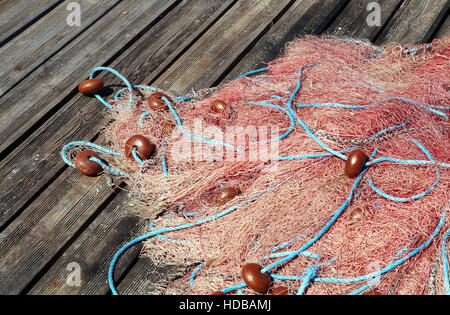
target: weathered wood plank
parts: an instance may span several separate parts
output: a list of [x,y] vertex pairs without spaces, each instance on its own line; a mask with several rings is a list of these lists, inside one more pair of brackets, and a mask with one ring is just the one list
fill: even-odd
[[136,0],[131,7],[128,1],[122,1],[89,29],[73,41],[30,75],[14,87],[14,92],[8,93],[0,99],[0,106],[2,113],[0,117],[0,152],[2,152],[45,115],[56,108],[63,100],[74,95],[79,80],[88,76],[93,64],[103,64],[123,50],[128,41],[154,23],[160,15],[172,8],[179,0],[162,1],[152,0]]
[[[38,242],[44,237],[50,235],[54,232],[58,234],[51,246],[52,254],[63,246],[75,231],[58,229],[52,224],[44,224],[44,218],[53,218],[61,224],[65,223],[67,217],[61,218],[57,212],[60,207],[55,202],[63,196],[70,195],[72,204],[64,204],[64,210],[72,216],[72,211],[80,214],[78,207],[81,196],[86,196],[86,191],[90,188],[93,195],[98,195],[98,201],[105,200],[112,196],[108,190],[106,181],[101,177],[93,179],[88,184],[83,177],[76,176],[72,178],[67,177],[65,173],[73,173],[73,170],[65,170],[61,176],[57,177],[57,185],[51,185],[15,220],[8,227],[3,233],[3,240],[1,247],[2,253],[13,252],[13,256],[28,254],[24,252],[18,253],[21,246],[15,252],[14,244],[20,244],[23,237],[28,241],[41,247],[45,244]],[[128,67],[138,59],[144,64],[145,58],[154,57],[156,63],[148,63],[145,68],[140,68],[144,76],[158,65],[157,60],[165,56],[173,59],[177,57],[178,48],[186,38],[186,46],[192,41],[217,18],[234,2],[227,1],[222,3],[214,2],[202,3],[192,2],[185,2],[185,20],[177,24],[172,24],[182,11],[167,15],[168,20],[164,19],[149,32],[148,37],[136,42],[129,50],[118,59],[115,68],[126,70],[125,75],[130,74],[137,69]],[[71,112],[65,111],[67,120],[61,122],[62,114],[55,120],[63,130],[59,133],[48,125],[44,130],[45,141],[60,141],[64,137],[64,143],[79,135],[77,131],[89,121],[91,135],[97,132],[99,117],[92,113],[81,113],[81,122],[79,117],[71,122],[75,123],[69,126],[63,122],[71,121],[75,113],[87,103],[97,105],[97,115],[102,112],[97,101],[84,97],[80,97],[76,100],[78,107],[72,102]],[[26,260],[33,261],[35,273],[26,273],[19,278],[13,276],[11,281],[19,283],[14,290],[20,290],[39,270],[46,262],[47,257],[33,255]],[[63,166],[59,153],[61,145],[48,149],[55,153],[51,160],[45,152],[46,146],[41,148],[35,147],[42,155],[45,162],[40,166],[43,175],[54,167],[45,164],[50,161],[55,161],[60,170]],[[60,180],[64,182],[78,182],[76,186],[62,185]],[[105,285],[102,277],[101,282],[92,280],[91,285]],[[170,41],[174,47],[168,46],[165,51],[160,51],[160,47],[166,45]],[[91,217],[97,210],[97,205],[89,208]],[[73,225],[77,226],[89,217],[87,215]],[[157,40],[148,41],[159,34],[165,34]],[[52,203],[42,198],[46,197],[54,201]],[[5,254],[2,259],[10,261]],[[27,266],[15,266],[20,269]],[[140,50],[146,45],[147,50]],[[42,205],[44,201],[50,206]],[[27,154],[22,156],[27,160]],[[18,159],[11,159],[12,163]],[[34,171],[26,175],[31,176]],[[30,248],[24,245],[25,250]],[[32,140],[31,147],[35,144]],[[86,120],[84,114],[88,115]],[[15,198],[12,193],[11,198]],[[185,23],[189,23],[188,27]]]
[[[327,29],[323,30],[323,24],[318,20],[309,24],[304,26],[305,30],[297,26],[296,17],[300,24],[308,14],[308,9],[294,6],[283,16],[265,36],[264,35],[253,48],[230,72],[226,77],[224,81],[237,77],[240,74],[261,66],[261,60],[269,61],[278,55],[278,50],[282,48],[287,41],[291,40],[297,36],[301,36],[305,34],[316,34],[325,32],[331,35],[342,36],[351,36],[363,39],[373,40],[381,28],[372,29],[368,28],[364,18],[361,17],[367,15],[366,7],[357,2],[351,1],[334,22]],[[129,292],[133,294],[145,294],[148,288],[148,294],[156,293],[152,291],[153,285],[144,279],[153,273],[151,262],[147,262],[148,258],[141,258],[142,262],[133,267],[125,279],[119,286],[119,292],[126,294]],[[325,8],[322,13],[326,21],[333,18],[333,12],[339,11],[341,3],[335,3],[334,11],[329,11],[332,6],[333,3],[321,3],[328,11]],[[395,11],[397,6],[393,3],[388,1],[382,1],[380,4],[384,12],[391,16]],[[347,24],[355,19],[359,20],[359,24],[352,23],[351,27]],[[382,19],[381,27],[389,21],[388,19]],[[310,10],[315,8],[314,3],[310,3]],[[305,12],[305,16],[302,16],[301,12]],[[145,268],[148,268],[148,273],[145,272]],[[360,10],[355,9],[359,6]],[[331,16],[326,13],[330,12]],[[292,18],[293,22],[289,22]],[[298,29],[298,33],[294,32]]]
[[[71,141],[78,139],[90,140],[107,122],[102,115],[103,105],[94,98],[88,98],[78,94],[61,109],[56,113],[34,133],[30,136],[0,163],[0,176],[5,179],[0,183],[0,189],[4,190],[0,198],[0,227],[4,226],[28,201],[32,196],[40,191],[65,165],[60,156],[60,151],[63,145]],[[228,0],[220,3],[207,1],[188,2],[184,5],[176,8],[145,34],[132,46],[110,65],[116,69],[135,83],[141,83],[142,77],[154,72],[161,63],[171,62],[177,58],[181,50],[187,47],[235,2]],[[121,84],[121,80],[110,74],[100,73],[107,84],[115,85]],[[184,14],[184,20],[179,19],[180,14]]]
[[450,1],[446,0],[405,0],[390,21],[377,40],[377,44],[381,44],[389,42],[399,42],[408,44],[412,44],[429,42],[438,25],[449,9]]
[[[49,58],[75,38],[86,31],[94,22],[120,2],[120,0],[107,0],[99,2],[95,2],[88,0],[81,0],[77,2],[81,8],[81,12],[82,22],[81,26],[68,26],[66,20],[68,14],[66,1],[56,7],[49,13],[5,45],[0,48],[0,53],[3,65],[0,70],[0,97],[2,97],[7,91],[21,80],[32,73],[40,64]],[[20,1],[17,3],[37,3],[34,1]]]
[[64,0],[52,0],[30,1],[5,0],[0,3],[0,46],[7,40],[50,11],[56,6]]

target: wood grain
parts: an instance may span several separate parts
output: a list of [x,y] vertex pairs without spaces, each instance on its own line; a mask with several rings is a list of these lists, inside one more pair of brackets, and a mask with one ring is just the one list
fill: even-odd
[[56,1],[56,0],[25,1],[10,0],[4,0],[0,2],[0,46],[8,39],[12,37],[17,33],[25,29],[47,13],[63,1],[63,0]]
[[121,51],[131,39],[155,21],[165,12],[179,1],[136,0],[131,7],[127,1],[121,2],[85,32],[57,53],[53,57],[14,87],[14,92],[8,93],[0,99],[1,114],[0,119],[0,153],[4,150],[50,111],[57,110],[57,106],[65,99],[72,97],[76,92],[76,87],[82,78],[88,77],[93,65],[101,65]]

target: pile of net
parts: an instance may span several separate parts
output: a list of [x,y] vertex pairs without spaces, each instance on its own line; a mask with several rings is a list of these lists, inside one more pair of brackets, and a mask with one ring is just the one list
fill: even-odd
[[[156,89],[143,87],[134,97],[131,108],[128,93],[122,93],[112,104],[112,122],[104,131],[110,150],[123,153],[125,142],[133,135],[144,135],[157,146],[155,155],[147,161],[119,156],[109,158],[110,167],[120,169],[131,193],[147,206],[139,214],[150,219],[149,230],[155,236],[146,239],[143,254],[162,265],[175,264],[192,268],[169,285],[161,284],[161,294],[207,294],[219,290],[236,294],[255,294],[242,280],[241,269],[247,263],[258,263],[271,274],[274,284],[288,286],[290,294],[354,294],[375,290],[383,294],[444,294],[449,287],[445,244],[450,226],[449,209],[450,160],[449,121],[450,77],[449,73],[450,38],[439,39],[428,45],[409,47],[398,44],[376,47],[366,42],[340,38],[311,36],[295,40],[287,45],[281,57],[267,64],[267,68],[257,70],[214,88],[198,91],[182,97],[171,96],[166,100],[168,110],[156,111],[148,108],[147,97]],[[362,173],[353,179],[343,174],[347,154],[358,147],[371,157]],[[224,204],[217,204],[216,197],[226,187],[236,188],[240,194]],[[224,101],[225,109],[217,113],[210,105],[217,100]],[[175,128],[169,132],[161,126],[163,122],[171,122]]]

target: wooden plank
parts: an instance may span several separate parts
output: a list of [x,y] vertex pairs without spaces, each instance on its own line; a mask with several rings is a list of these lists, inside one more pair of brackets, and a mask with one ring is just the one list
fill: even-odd
[[274,60],[280,53],[286,43],[307,34],[321,34],[324,30],[327,24],[334,19],[340,10],[346,5],[348,1],[338,0],[316,1],[318,0],[305,0],[296,2],[283,16],[267,33],[262,39],[258,41],[239,63],[229,72],[224,81],[233,79],[246,72],[259,68],[264,67],[264,63]]
[[56,111],[58,105],[65,99],[72,96],[76,93],[76,87],[80,79],[87,77],[93,65],[98,64],[103,64],[123,50],[128,41],[151,26],[165,12],[171,9],[179,0],[162,1],[153,0],[149,1],[139,0],[134,2],[131,7],[127,1],[121,2],[84,33],[73,41],[30,75],[14,87],[12,91],[0,99],[1,114],[0,119],[0,152],[2,152],[32,126],[52,110]]
[[[236,16],[236,11],[237,9],[239,13],[240,12],[242,11],[242,7],[236,6],[237,7],[232,7],[232,9],[222,18],[226,18],[229,16],[228,15],[233,17]],[[29,216],[29,208],[33,208],[34,207],[30,207],[25,210],[24,214],[19,217],[23,218],[21,217],[27,217],[28,214]],[[94,186],[88,191],[94,191],[99,189],[100,187],[96,186]],[[34,265],[36,266],[38,266],[43,263],[40,261],[36,262],[35,260]],[[37,199],[34,203],[33,201],[33,205],[38,203],[38,201]],[[8,234],[6,238],[11,238],[10,234]],[[254,0],[247,2],[249,3],[254,3]],[[59,245],[55,246],[55,244],[53,244],[53,247],[61,246]],[[275,1],[270,2],[273,4]],[[279,8],[280,11],[283,8]],[[232,12],[232,14],[229,14],[229,12]],[[101,189],[99,190],[103,191],[103,189]],[[105,275],[103,274],[102,276],[104,277]],[[216,25],[212,26],[215,27],[216,27]],[[245,34],[241,35],[244,36],[245,36]],[[40,196],[38,199],[39,199],[40,202]],[[101,279],[104,281],[104,278]],[[54,194],[52,193],[51,193],[52,195]],[[72,212],[69,210],[68,210],[68,211]],[[15,278],[15,276],[12,277]],[[70,207],[65,207],[68,208]]]
[[[51,254],[44,256],[32,254],[26,260],[27,264],[21,264],[11,267],[20,270],[26,269],[29,261],[34,266],[33,272],[15,273],[8,278],[12,283],[16,283],[15,292],[26,287],[31,279],[42,269],[49,257],[61,249],[77,228],[83,225],[89,217],[96,213],[98,206],[92,206],[88,209],[79,210],[80,199],[90,194],[89,200],[93,202],[91,197],[97,194],[98,205],[112,196],[107,184],[103,177],[91,179],[87,182],[85,178],[77,176],[69,177],[75,171],[67,169],[56,180],[58,184],[47,187],[31,205],[15,220],[8,227],[3,233],[3,240],[0,249],[3,254],[1,261],[11,262],[10,258],[6,253],[11,252],[14,257],[28,255],[26,251],[33,244],[40,248],[50,246]],[[137,69],[127,67],[134,61],[154,56],[156,62],[161,58],[158,54],[174,58],[178,57],[173,52],[178,50],[182,40],[187,39],[186,46],[200,34],[202,30],[214,22],[214,17],[219,17],[234,1],[227,1],[222,3],[214,2],[203,3],[193,2],[185,2],[185,15],[186,19],[177,24],[173,23],[182,11],[167,15],[168,21],[164,20],[148,33],[148,37],[136,42],[117,62],[117,69],[126,69],[131,72]],[[81,112],[83,119],[75,118],[76,125],[63,125],[66,120],[58,126],[64,129],[60,132],[48,126],[44,130],[45,141],[60,141],[63,136],[65,142],[72,140],[78,132],[80,127],[90,120],[91,133],[97,132],[99,118],[91,113]],[[68,120],[87,103],[94,104],[98,107],[97,114],[102,113],[97,100],[81,97],[77,99],[78,106],[69,107],[72,111],[66,110]],[[36,149],[43,154],[44,161],[54,161],[63,167],[58,152],[62,146],[50,148],[55,154],[52,159],[45,160],[48,155],[45,147]],[[85,213],[75,222],[71,222],[71,228],[63,229],[57,228],[55,224],[63,224],[76,213]],[[43,175],[54,168],[44,162],[39,166]],[[70,202],[64,198],[62,206],[54,203],[63,196],[70,196]],[[53,233],[57,233],[50,241],[43,243],[39,241]],[[140,73],[146,75],[145,71],[151,71],[157,64],[150,64]],[[165,51],[159,51],[160,47],[170,41],[175,47],[168,46]],[[155,39],[155,34],[164,34],[159,40],[149,41],[149,37]],[[26,244],[13,248],[14,244],[21,244],[22,239],[26,240]],[[60,212],[62,208],[67,213],[67,217],[61,217]],[[63,114],[53,121],[60,123]],[[147,50],[141,50],[145,42]],[[12,290],[10,285],[5,291]],[[9,161],[13,163],[18,159],[13,159]],[[104,278],[100,283],[104,286]],[[190,23],[191,19],[198,21]],[[26,252],[20,252],[23,247]],[[34,171],[26,175],[31,176]],[[14,198],[12,190],[11,198]],[[35,145],[33,140],[31,146]]]
[[[118,4],[121,0],[107,0],[99,2],[95,2],[88,0],[81,0],[77,2],[81,8],[82,25],[78,27],[68,26],[66,20],[67,16],[70,12],[66,8],[68,3],[65,2],[56,7],[49,13],[5,45],[0,48],[0,55],[3,55],[2,62],[3,66],[0,70],[0,98],[18,82],[32,73],[37,67],[78,36],[86,31],[92,24]],[[33,1],[20,1],[19,3],[36,3]]]
[[181,274],[185,274],[191,271],[193,267],[188,267],[172,265],[158,266],[150,259],[145,257],[139,259],[126,276],[124,280],[117,286],[118,291],[122,295],[161,295],[165,293],[164,289],[166,289],[168,284],[177,278]]
[[57,0],[26,1],[8,0],[0,2],[0,45],[31,24],[50,11],[56,6],[64,0],[55,1]]
[[[230,13],[227,17],[222,19],[201,38],[159,78],[152,84],[170,92],[175,95],[183,94],[193,89],[197,89],[204,88],[213,84],[228,67],[236,60],[263,31],[270,26],[273,21],[285,8],[290,6],[290,2],[286,0],[274,1],[268,0],[239,1],[235,10],[230,11]],[[145,81],[152,81],[152,76],[148,76]]]
[[447,12],[450,5],[450,1],[446,0],[405,0],[402,4],[399,9],[390,21],[377,40],[377,44],[381,44],[389,42],[399,42],[409,44],[423,43],[428,42],[432,39],[432,35],[436,30],[440,22]]
[[[107,123],[102,115],[103,105],[94,98],[88,98],[78,94],[75,98],[70,101],[4,159],[0,164],[0,176],[5,179],[0,183],[0,189],[4,190],[0,198],[0,227],[4,226],[12,218],[26,205],[33,195],[37,194],[67,165],[61,160],[60,151],[63,145],[75,139],[92,139],[99,130]],[[167,63],[177,59],[183,48],[189,47],[193,41],[232,5],[234,1],[229,0],[218,3],[202,1],[196,2],[189,2],[177,8],[160,21],[125,52],[113,62],[111,66],[118,70],[135,83],[141,83],[142,78],[155,71],[161,63]],[[110,74],[101,73],[106,83],[112,85],[121,84],[121,80]],[[179,19],[180,15],[184,15],[184,19]]]

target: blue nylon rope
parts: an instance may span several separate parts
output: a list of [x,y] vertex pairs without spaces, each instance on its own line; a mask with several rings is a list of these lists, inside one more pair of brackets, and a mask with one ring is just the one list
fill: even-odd
[[278,141],[280,141],[288,136],[295,128],[295,120],[291,112],[280,106],[275,105],[270,103],[267,103],[267,101],[262,101],[264,102],[247,102],[249,103],[247,104],[264,106],[273,108],[278,109],[285,112],[288,116],[291,122],[291,124],[289,130],[279,137],[275,139],[270,140],[263,142],[256,142],[259,144],[264,144],[273,142]]
[[444,211],[438,224],[434,232],[430,238],[426,242],[409,253],[406,257],[396,260],[391,264],[390,264],[379,271],[368,274],[363,276],[352,278],[316,278],[312,281],[318,282],[333,283],[350,283],[359,282],[371,279],[382,275],[390,271],[391,271],[411,258],[416,255],[424,249],[428,247],[431,243],[438,235],[440,233],[443,226],[445,222],[446,215],[446,211]]
[[160,99],[164,100],[166,104],[169,108],[172,114],[176,120],[179,127],[182,133],[186,136],[192,139],[203,142],[212,143],[218,145],[229,147],[239,151],[239,148],[236,147],[230,144],[215,140],[216,139],[208,139],[200,137],[195,136],[191,134],[184,129],[180,118],[174,109],[171,103],[167,98],[163,97]]
[[150,116],[150,113],[148,112],[144,112],[140,117],[139,123],[141,127],[144,125],[144,121],[145,117]]
[[133,158],[140,164],[143,165],[144,163],[139,157],[137,154],[137,149],[138,148],[134,147],[132,149],[132,154]]
[[292,108],[292,103],[296,95],[301,88],[302,84],[302,80],[303,74],[306,69],[311,68],[318,65],[320,63],[316,63],[310,64],[304,66],[300,69],[299,74],[297,81],[297,85],[290,97],[288,101],[287,106],[291,112],[297,119],[297,121],[301,127],[305,130],[310,137],[323,148],[327,151],[336,156],[344,160],[347,160],[347,157],[339,152],[332,149],[325,144],[319,139],[318,139],[304,122],[300,118]]
[[284,252],[280,252],[274,253],[269,255],[268,258],[275,258],[284,257],[295,253],[299,256],[302,256],[315,259],[321,259],[322,256],[321,255],[309,253],[304,251],[304,252],[299,253],[292,251],[286,251]]
[[75,164],[67,158],[67,150],[72,147],[77,146],[85,146],[93,148],[98,150],[106,154],[113,156],[118,156],[122,155],[118,152],[115,152],[101,146],[97,144],[83,141],[75,141],[67,144],[63,147],[61,152],[61,156],[64,162],[74,168],[76,168]]
[[296,104],[296,107],[331,107],[351,109],[363,109],[372,106],[378,105],[387,102],[395,100],[399,100],[419,107],[438,115],[448,120],[448,116],[444,113],[439,111],[432,108],[447,109],[449,108],[445,106],[445,107],[427,104],[415,102],[411,100],[401,97],[389,97],[369,104],[363,105],[351,105],[336,103],[324,103],[302,104]]
[[306,289],[314,278],[316,274],[319,269],[319,266],[317,265],[311,265],[307,270],[307,271],[302,282],[300,287],[297,293],[297,295],[303,295]]

